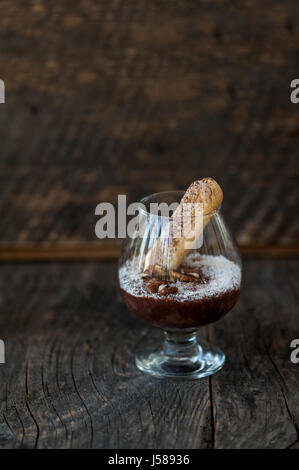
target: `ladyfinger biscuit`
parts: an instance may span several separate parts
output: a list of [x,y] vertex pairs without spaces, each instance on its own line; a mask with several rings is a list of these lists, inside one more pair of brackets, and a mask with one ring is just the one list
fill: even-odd
[[222,189],[214,179],[210,178],[203,178],[192,183],[184,195],[180,203],[169,222],[167,227],[163,231],[160,237],[146,255],[144,266],[145,270],[149,265],[160,265],[167,271],[177,269],[183,261],[187,253],[192,247],[192,241],[196,241],[212,216],[214,211],[219,207],[223,199]]

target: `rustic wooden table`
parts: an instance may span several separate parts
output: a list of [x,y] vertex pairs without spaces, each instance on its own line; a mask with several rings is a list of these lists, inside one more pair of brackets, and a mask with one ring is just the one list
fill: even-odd
[[[299,108],[290,102],[290,81],[298,76],[299,4],[293,0],[266,0],[168,1],[70,0],[46,2],[14,2],[2,0],[0,72],[6,86],[6,103],[0,105],[0,336],[6,343],[6,364],[0,364],[0,448],[62,448],[66,447],[153,448],[299,448],[299,366],[290,362],[290,340],[299,337],[298,317],[299,223],[296,211],[298,198]],[[187,188],[192,180],[206,176],[214,176],[224,189],[224,210],[245,256],[244,287],[239,303],[227,317],[200,333],[215,342],[227,353],[227,365],[214,377],[194,383],[161,382],[142,375],[134,366],[134,350],[145,334],[158,335],[159,331],[141,323],[125,308],[117,292],[116,266],[119,244],[101,244],[94,234],[96,204],[103,201],[117,202],[117,194],[128,194],[128,203],[153,192]]]
[[5,341],[7,361],[5,365],[0,365],[0,444],[1,448],[188,448],[298,448],[299,408],[299,366],[290,362],[290,341],[299,337],[298,320],[298,291],[296,282],[299,272],[299,260],[246,259],[244,265],[244,287],[239,303],[227,317],[198,333],[216,343],[227,353],[227,363],[221,372],[212,377],[194,382],[161,381],[149,378],[137,370],[134,364],[134,350],[145,335],[160,335],[159,330],[146,325],[134,317],[123,304],[117,289],[117,269],[115,262],[95,263],[10,264],[0,266],[1,335]]

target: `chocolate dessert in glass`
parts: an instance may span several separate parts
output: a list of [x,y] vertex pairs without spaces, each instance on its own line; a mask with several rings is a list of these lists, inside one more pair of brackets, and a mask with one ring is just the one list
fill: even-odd
[[[162,328],[165,332],[164,344],[157,345],[155,340],[142,347],[136,358],[136,364],[139,369],[158,378],[169,377],[181,379],[196,379],[210,375],[221,369],[225,361],[225,355],[220,349],[206,342],[197,342],[197,328],[217,321],[231,310],[239,297],[241,282],[241,262],[237,247],[233,240],[224,220],[221,210],[222,191],[219,185],[211,177],[193,182],[186,192],[174,191],[159,193],[143,198],[139,216],[137,236],[129,237],[124,242],[119,264],[119,288],[124,301],[130,310],[147,323]],[[174,207],[172,214],[164,215],[161,210],[164,206],[168,209]]]

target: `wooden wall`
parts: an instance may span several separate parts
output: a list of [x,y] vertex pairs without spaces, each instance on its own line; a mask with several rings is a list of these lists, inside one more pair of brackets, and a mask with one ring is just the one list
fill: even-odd
[[6,85],[6,103],[0,106],[0,212],[0,248],[5,249],[47,244],[54,247],[62,243],[74,246],[96,241],[94,233],[96,203],[116,200],[118,194],[128,194],[128,201],[135,201],[145,194],[168,189],[184,189],[195,179],[205,176],[214,176],[223,187],[225,198],[224,207],[240,245],[294,247],[298,238],[298,224],[295,210],[298,193],[299,107],[290,102],[290,81],[299,75],[299,24],[299,4],[291,0],[243,0],[189,0],[128,0],[69,0],[50,2],[37,1],[18,3],[2,0],[0,37],[1,43],[0,74]]

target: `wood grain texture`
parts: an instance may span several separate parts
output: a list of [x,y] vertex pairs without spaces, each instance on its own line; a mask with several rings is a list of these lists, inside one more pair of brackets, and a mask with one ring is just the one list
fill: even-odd
[[117,292],[116,263],[30,264],[0,266],[0,336],[6,342],[6,365],[0,364],[0,448],[213,448],[273,448],[296,447],[298,439],[299,409],[298,397],[299,367],[289,361],[291,339],[299,337],[297,316],[298,295],[295,283],[298,276],[299,262],[295,260],[246,260],[244,289],[239,303],[230,315],[201,333],[209,336],[228,354],[228,361],[223,371],[209,380],[182,383],[152,380],[137,371],[133,364],[134,350],[146,334],[159,335],[159,331],[138,321],[124,306]]
[[228,355],[228,371],[212,378],[213,400],[215,427],[215,446],[221,448],[237,447],[242,448],[285,448],[299,438],[299,366],[290,362],[290,344],[292,339],[299,337],[298,316],[298,293],[295,286],[299,265],[297,260],[279,261],[266,260],[257,262],[252,260],[245,265],[244,290],[238,306],[239,311],[220,322],[212,329],[211,340],[224,347]]
[[298,158],[299,118],[298,107],[290,103],[290,81],[298,75],[298,54],[299,26],[295,20],[299,13],[299,4],[291,0],[247,0],[241,3],[234,0],[201,1],[165,0],[134,0],[127,2],[116,0],[74,0],[24,3],[2,0],[0,8],[1,76],[6,86],[6,104],[0,106],[0,243],[82,242],[94,240],[95,206],[102,201],[115,202],[118,194],[128,194],[128,201],[136,201],[146,194],[169,189],[184,189],[195,179],[204,176],[215,177],[224,189],[224,202],[233,230],[241,244],[293,245],[298,239],[298,221],[294,215],[298,198]]
[[[147,329],[128,313],[116,291],[115,264],[95,265],[76,265],[60,265],[22,267],[17,270],[2,266],[1,291],[5,293],[7,282],[12,283],[15,290],[22,289],[22,299],[17,299],[12,291],[1,303],[2,333],[6,342],[7,365],[0,368],[1,380],[1,427],[3,431],[0,442],[2,447],[49,448],[95,448],[99,447],[116,448],[211,447],[211,434],[208,381],[179,387],[172,383],[164,385],[149,379],[137,371],[133,363],[134,349]],[[196,414],[196,420],[191,418]]]
[[[62,243],[58,242],[53,244],[49,243],[34,244],[30,243],[21,244],[11,243],[7,243],[0,246],[0,262],[30,262],[43,261],[47,262],[60,261],[92,261],[117,260],[120,255],[122,240],[99,240],[95,242],[83,242]],[[287,258],[285,257],[295,258],[299,256],[299,244],[285,245],[265,245],[240,245],[240,252],[243,257],[270,258]]]

